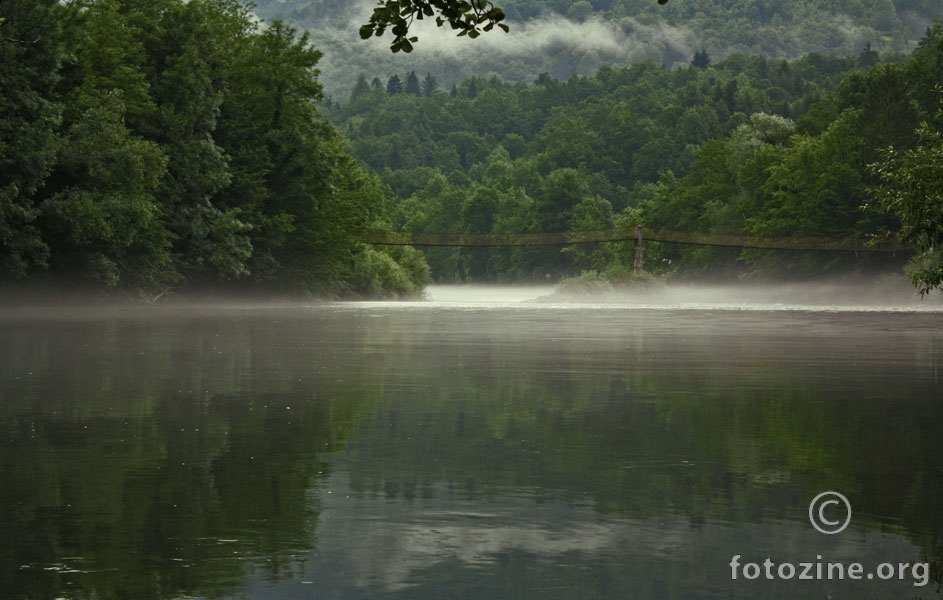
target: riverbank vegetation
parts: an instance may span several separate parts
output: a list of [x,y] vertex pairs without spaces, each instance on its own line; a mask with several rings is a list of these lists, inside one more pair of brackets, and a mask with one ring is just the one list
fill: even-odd
[[[804,279],[820,276],[899,271],[907,260],[906,253],[865,253],[866,242],[901,228],[901,219],[929,214],[890,200],[903,183],[901,156],[922,156],[927,165],[943,126],[937,82],[943,81],[943,25],[938,24],[928,31],[912,54],[880,57],[868,47],[852,58],[811,54],[793,62],[737,53],[715,64],[701,52],[684,68],[668,69],[650,62],[600,69],[595,76],[560,81],[542,74],[533,85],[508,83],[496,78],[472,78],[446,92],[415,72],[355,83],[349,102],[331,108],[329,115],[349,137],[353,154],[381,177],[400,199],[393,222],[399,230],[458,233],[506,233],[602,229],[633,225],[701,233],[794,237],[860,238],[861,252],[770,251],[647,243],[644,270],[669,277],[725,279]],[[425,252],[436,278],[445,281],[520,280],[545,281],[592,271],[598,273],[632,268],[634,241],[553,247],[429,249]],[[923,248],[919,273],[933,273],[933,252]],[[930,207],[943,203],[935,182],[923,197]],[[930,232],[923,231],[907,239],[938,248]],[[941,221],[923,219],[936,231]]]
[[369,250],[359,242],[359,231],[386,223],[391,201],[381,183],[346,152],[344,138],[319,114],[316,104],[323,96],[315,68],[322,54],[309,46],[308,37],[279,22],[262,28],[246,6],[230,0],[107,0],[66,4],[53,0],[3,0],[0,73],[0,279],[138,292],[151,297],[176,288],[200,289],[210,287],[275,290],[331,296],[415,294],[429,277],[421,256],[412,251]]
[[[562,277],[631,271],[634,241],[540,247],[390,249],[362,244],[366,229],[475,234],[592,230],[635,225],[703,234],[874,239],[898,230],[918,250],[910,271],[923,292],[941,283],[939,154],[943,23],[927,29],[913,51],[877,52],[868,42],[854,55],[812,53],[791,60],[728,50],[716,61],[704,47],[670,61],[644,60],[562,80],[545,71],[526,82],[474,75],[446,88],[432,72],[409,71],[351,78],[347,101],[324,96],[318,69],[322,56],[309,37],[282,23],[261,24],[248,7],[235,0],[96,0],[85,2],[2,0],[0,15],[0,281],[131,291],[152,299],[179,289],[259,290],[336,297],[416,296],[431,276],[440,281],[556,281]],[[797,279],[902,269],[909,256],[888,253],[747,250],[646,242],[644,271],[671,279]],[[887,3],[883,22],[870,7],[861,13],[872,29],[899,37],[895,46],[879,35],[874,42],[884,48],[906,48],[907,23],[933,14],[935,4]],[[571,22],[626,18],[628,3],[582,4],[587,15],[566,15]],[[749,20],[770,28],[801,16],[796,1]],[[711,40],[722,28],[704,15],[686,15]],[[528,2],[505,5],[509,17],[528,17]]]

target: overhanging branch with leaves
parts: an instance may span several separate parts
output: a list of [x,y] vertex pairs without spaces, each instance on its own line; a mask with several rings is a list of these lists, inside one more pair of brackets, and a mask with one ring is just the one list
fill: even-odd
[[488,0],[381,0],[374,10],[367,24],[360,27],[359,31],[361,38],[366,39],[375,36],[380,37],[389,29],[394,37],[390,47],[393,52],[411,52],[418,37],[408,35],[415,21],[434,18],[438,27],[448,23],[453,30],[458,30],[458,35],[474,38],[497,27],[508,33],[509,27],[504,23],[505,13]]

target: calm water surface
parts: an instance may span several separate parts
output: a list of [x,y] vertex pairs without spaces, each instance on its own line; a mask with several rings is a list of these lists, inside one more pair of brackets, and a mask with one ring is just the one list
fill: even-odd
[[[935,310],[740,305],[580,306],[524,302],[535,295],[523,289],[501,297],[439,289],[428,302],[288,306],[154,307],[0,311],[0,599],[227,599],[940,598],[943,549],[943,312]],[[732,556],[746,563],[857,562],[874,574],[882,563],[929,562],[924,586],[906,578],[819,581],[731,578]],[[841,491],[854,507],[850,527],[837,535],[819,534],[809,523],[808,502],[825,489]]]

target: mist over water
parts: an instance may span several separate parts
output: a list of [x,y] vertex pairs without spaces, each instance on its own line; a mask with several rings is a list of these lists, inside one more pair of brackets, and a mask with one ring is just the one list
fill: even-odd
[[429,284],[421,298],[398,300],[339,300],[333,301],[291,298],[262,298],[220,294],[211,296],[171,296],[154,305],[84,296],[68,297],[39,294],[22,295],[0,307],[0,320],[15,320],[21,318],[46,318],[59,320],[137,317],[149,314],[186,315],[212,315],[218,311],[273,311],[304,309],[321,305],[407,307],[414,309],[442,307],[515,307],[519,309],[590,309],[597,306],[657,309],[730,310],[778,311],[785,310],[828,311],[943,311],[943,294],[934,292],[922,297],[903,278],[869,283],[844,283],[840,282],[714,285],[690,283],[659,284],[647,289],[616,288],[604,290],[567,290],[556,284]]
[[428,287],[425,301],[438,304],[463,303],[477,305],[527,303],[573,306],[614,305],[715,310],[719,309],[746,310],[869,310],[943,311],[943,296],[935,292],[922,298],[908,282],[889,282],[859,283],[824,282],[818,283],[709,285],[699,284],[670,284],[642,290],[618,289],[577,293],[568,293],[553,285],[433,285]]
[[426,301],[437,303],[515,303],[534,302],[551,294],[556,290],[556,286],[551,285],[429,285],[426,292]]

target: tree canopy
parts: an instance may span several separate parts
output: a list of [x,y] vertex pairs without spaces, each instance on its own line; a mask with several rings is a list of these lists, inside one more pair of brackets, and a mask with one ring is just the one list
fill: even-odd
[[[917,129],[918,143],[915,147],[902,151],[890,146],[882,154],[882,160],[873,166],[880,178],[881,184],[875,195],[878,206],[901,218],[901,238],[915,246],[916,252],[910,268],[912,281],[922,295],[934,289],[943,287],[943,101],[934,121],[936,126],[927,121]],[[943,99],[943,88],[940,93]]]
[[390,202],[381,184],[344,151],[344,139],[316,109],[323,96],[316,69],[322,53],[310,47],[308,36],[278,21],[261,28],[246,6],[233,0],[96,0],[75,4],[44,0],[5,0],[0,3],[4,40],[0,45],[0,278],[4,281],[43,281],[137,291],[150,298],[172,289],[223,285],[331,295],[416,293],[424,282],[422,259],[404,250],[393,254],[366,248],[359,240],[361,230],[386,220]]
[[[263,27],[237,0],[96,0],[79,5],[46,0],[3,0],[0,72],[0,279],[136,290],[150,298],[180,287],[224,286],[335,295],[398,295],[416,293],[431,271],[441,280],[528,279],[545,281],[590,270],[618,275],[628,269],[631,253],[624,244],[555,248],[392,250],[366,247],[360,240],[368,227],[451,233],[515,233],[637,225],[702,233],[778,236],[840,236],[864,239],[899,229],[919,250],[913,273],[924,291],[939,285],[938,189],[939,96],[932,87],[943,79],[943,24],[932,27],[911,56],[877,53],[868,45],[857,56],[831,57],[816,52],[791,61],[738,52],[716,60],[701,47],[669,67],[651,60],[598,69],[595,75],[561,79],[543,72],[527,84],[474,76],[449,87],[430,71],[367,73],[351,81],[346,105],[324,96],[318,71],[322,57],[309,36],[277,20]],[[794,277],[900,267],[901,258],[653,246],[646,251],[646,269],[675,276],[766,277],[774,273]],[[440,9],[446,4],[401,2],[383,18],[411,20],[410,10]],[[462,9],[495,18],[493,5],[480,3]],[[576,17],[603,6],[590,2],[573,11]]]
[[[720,235],[859,238],[863,251],[867,241],[901,229],[901,210],[876,211],[866,208],[882,181],[869,166],[883,157],[882,149],[892,145],[899,153],[932,151],[928,132],[915,133],[921,122],[940,125],[924,88],[943,76],[933,56],[943,30],[936,26],[912,57],[877,61],[866,47],[858,57],[830,58],[814,53],[793,62],[740,54],[716,62],[699,60],[683,68],[668,69],[645,61],[625,68],[604,67],[593,76],[560,81],[543,73],[530,86],[479,77],[466,80],[449,93],[388,95],[381,89],[360,92],[345,105],[332,108],[328,115],[350,136],[352,152],[387,183],[399,199],[393,223],[398,229],[421,232],[506,234],[643,225],[648,227]],[[751,250],[650,244],[645,251],[645,270],[673,277],[751,278],[807,278],[822,275],[898,271],[907,259],[906,254]],[[618,278],[632,272],[632,242],[563,247],[431,248],[424,251],[439,280],[548,280],[592,270]],[[935,229],[943,219],[924,218],[921,222]],[[934,208],[940,201],[917,194]],[[935,164],[927,154],[923,163]]]

